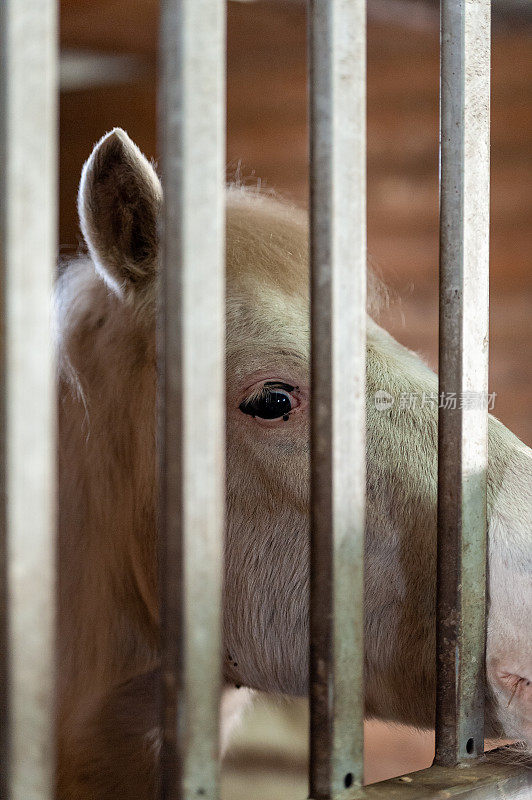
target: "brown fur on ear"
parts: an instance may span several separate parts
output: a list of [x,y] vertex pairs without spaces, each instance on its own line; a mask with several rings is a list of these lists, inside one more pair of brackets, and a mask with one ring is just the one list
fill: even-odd
[[95,266],[110,286],[120,295],[131,289],[143,287],[156,276],[158,251],[157,220],[162,201],[162,191],[160,182],[152,166],[137,147],[122,129],[115,128],[98,142],[83,169],[78,196],[78,208],[81,228]]

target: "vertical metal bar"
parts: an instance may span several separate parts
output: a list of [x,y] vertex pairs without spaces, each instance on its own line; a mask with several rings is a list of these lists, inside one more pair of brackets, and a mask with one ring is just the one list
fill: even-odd
[[7,178],[8,98],[8,56],[7,4],[1,4],[0,9],[0,797],[8,799],[9,749],[8,700],[8,590],[7,493],[7,445],[6,388],[7,366],[6,341],[6,288]]
[[7,363],[6,350],[6,300],[5,296],[6,278],[6,243],[7,163],[8,110],[7,79],[7,6],[3,3],[0,7],[0,797],[8,799],[9,743],[8,706],[8,582],[7,502],[7,443],[6,388]]
[[221,669],[220,648],[222,554],[225,524],[224,505],[225,349],[224,328],[225,306],[225,219],[225,3],[221,0],[163,0],[161,8],[161,39],[160,140],[165,198],[162,226],[162,260],[159,332],[161,598],[163,731],[161,798],[218,798],[218,710]]
[[3,561],[3,601],[7,600],[8,613],[2,621],[2,708],[0,764],[2,797],[18,800],[44,800],[53,796],[54,755],[53,738],[55,576],[55,381],[51,328],[52,285],[56,258],[57,9],[55,0],[7,0],[0,7],[1,44],[0,173],[0,266],[2,286],[2,368],[1,472]]
[[310,7],[311,175],[312,434],[311,634],[310,667],[311,736],[310,795],[317,799],[335,797],[349,786],[363,783],[363,559],[365,516],[365,348],[366,258],[366,0],[313,0]]
[[[450,766],[483,753],[484,703],[487,423],[489,248],[489,121],[490,99],[490,0],[441,0],[441,203],[440,238],[440,398],[439,431],[438,530],[438,673],[436,763]],[[456,409],[446,399],[453,395],[457,398]]]

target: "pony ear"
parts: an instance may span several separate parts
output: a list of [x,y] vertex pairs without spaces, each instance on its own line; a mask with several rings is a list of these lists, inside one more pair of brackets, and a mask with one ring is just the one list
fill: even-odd
[[91,256],[98,271],[115,292],[121,296],[131,291],[144,287],[153,280],[157,272],[158,252],[158,216],[162,201],[162,187],[154,169],[138,148],[121,128],[115,128],[98,142],[83,168],[78,195],[78,209],[81,228]]

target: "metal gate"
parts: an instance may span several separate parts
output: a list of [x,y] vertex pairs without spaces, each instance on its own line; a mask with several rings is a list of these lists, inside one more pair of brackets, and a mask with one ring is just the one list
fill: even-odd
[[[483,681],[485,637],[487,410],[439,409],[438,679],[435,765],[431,769],[363,788],[363,563],[365,472],[365,316],[366,296],[365,0],[310,0],[312,421],[311,660],[310,688],[311,722],[310,798],[332,798],[529,798],[529,774],[518,768],[483,761]],[[159,344],[161,593],[163,702],[162,798],[218,798],[218,709],[220,674],[220,604],[224,507],[224,349],[225,3],[221,0],[162,0],[160,46],[160,143],[165,191]],[[57,101],[57,0],[4,0],[1,6],[0,191],[1,292],[0,585],[0,796],[12,800],[44,800],[53,794],[53,741],[55,482],[55,371],[50,329],[50,301],[56,259]],[[489,166],[490,0],[441,0],[441,164],[440,391],[487,393]],[[339,408],[337,387],[345,375],[355,376]]]

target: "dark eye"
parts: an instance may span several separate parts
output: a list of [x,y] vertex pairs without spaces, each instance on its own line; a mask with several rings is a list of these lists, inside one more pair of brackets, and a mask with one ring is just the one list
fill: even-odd
[[274,385],[265,383],[258,393],[240,404],[239,409],[244,413],[258,418],[270,420],[287,417],[294,405],[294,401],[290,394],[295,388],[286,384],[282,384]]

